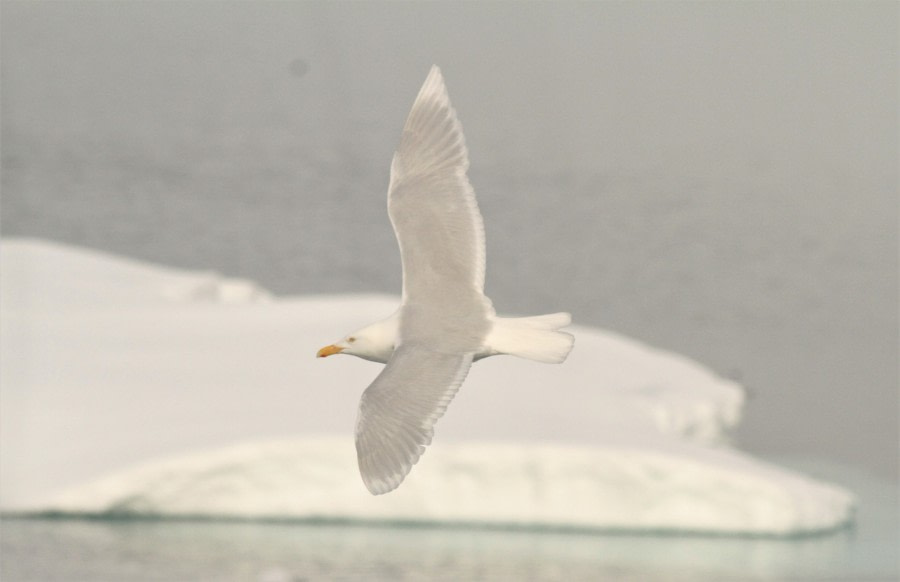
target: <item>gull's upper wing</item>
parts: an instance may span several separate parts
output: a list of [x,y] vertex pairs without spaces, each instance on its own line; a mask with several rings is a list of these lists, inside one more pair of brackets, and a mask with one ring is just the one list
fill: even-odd
[[430,71],[414,103],[404,128],[399,146],[392,160],[387,209],[400,246],[403,270],[403,300],[435,304],[445,297],[463,295],[474,299],[483,293],[485,261],[484,227],[473,190],[467,178],[468,156],[461,126],[452,107],[439,69],[435,65]]
[[356,429],[356,443],[359,467],[364,483],[371,493],[378,495],[389,492],[399,486],[433,438],[433,424],[441,417],[467,374],[472,362],[472,355],[468,353],[455,354],[435,351],[416,344],[405,344],[398,347],[385,367],[362,395]]

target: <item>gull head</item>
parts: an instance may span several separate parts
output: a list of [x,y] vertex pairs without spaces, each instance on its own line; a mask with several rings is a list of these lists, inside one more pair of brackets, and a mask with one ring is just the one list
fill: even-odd
[[396,317],[392,317],[385,320],[374,323],[348,335],[336,343],[321,348],[317,353],[317,357],[321,358],[337,354],[353,355],[368,360],[382,363],[386,363],[393,353],[396,342],[398,325]]

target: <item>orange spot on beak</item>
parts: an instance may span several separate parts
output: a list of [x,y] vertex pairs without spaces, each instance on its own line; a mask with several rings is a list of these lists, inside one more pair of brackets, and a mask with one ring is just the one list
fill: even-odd
[[340,353],[344,348],[334,345],[330,345],[320,349],[317,353],[317,357],[321,358]]

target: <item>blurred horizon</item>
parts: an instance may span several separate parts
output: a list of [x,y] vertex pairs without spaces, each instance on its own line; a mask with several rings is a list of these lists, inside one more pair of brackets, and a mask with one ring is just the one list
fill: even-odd
[[406,113],[432,62],[441,66],[470,147],[471,176],[486,223],[488,252],[487,292],[501,314],[571,310],[577,323],[605,327],[690,357],[746,385],[750,397],[738,444],[755,454],[797,453],[839,460],[897,479],[897,365],[898,7],[895,3],[837,4],[676,3],[430,4],[359,3],[3,3],[0,24],[0,121],[2,129],[2,235],[47,238],[157,263],[249,278],[279,294],[399,292],[399,255],[384,207],[389,165]]

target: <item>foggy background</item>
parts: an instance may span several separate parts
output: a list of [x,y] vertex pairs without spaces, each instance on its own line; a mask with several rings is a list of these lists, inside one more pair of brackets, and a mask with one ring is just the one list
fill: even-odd
[[757,454],[794,453],[844,461],[895,478],[898,459],[898,298],[897,294],[898,12],[896,3],[120,3],[3,3],[0,24],[2,128],[2,235],[42,237],[174,266],[207,269],[257,280],[275,293],[399,292],[401,263],[384,206],[390,159],[408,110],[432,62],[441,66],[470,147],[471,174],[487,229],[488,263],[486,290],[500,313],[534,314],[569,309],[578,323],[606,327],[689,356],[746,385],[750,396],[738,445]]

